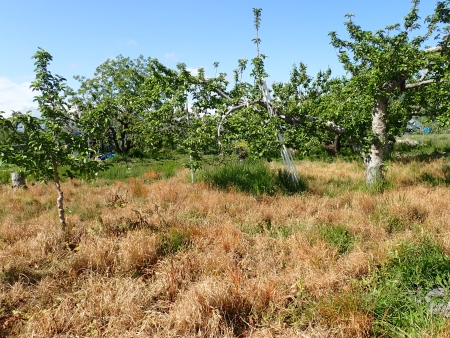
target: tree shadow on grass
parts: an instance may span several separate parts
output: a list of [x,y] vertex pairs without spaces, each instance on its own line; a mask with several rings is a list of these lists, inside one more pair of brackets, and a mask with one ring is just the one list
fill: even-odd
[[0,275],[2,280],[11,286],[15,284],[20,281],[25,285],[34,285],[38,284],[43,277],[45,277],[45,273],[39,272],[31,268],[27,267],[23,268],[24,267],[12,267],[7,270],[3,271]]
[[395,162],[403,164],[408,164],[414,162],[424,162],[429,163],[437,159],[441,158],[445,158],[450,156],[450,148],[446,148],[442,151],[435,151],[431,153],[411,154],[397,154],[392,155],[392,160]]

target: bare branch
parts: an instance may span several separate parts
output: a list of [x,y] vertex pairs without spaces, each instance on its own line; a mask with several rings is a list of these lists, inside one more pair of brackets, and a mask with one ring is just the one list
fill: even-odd
[[233,112],[249,106],[249,103],[247,102],[236,106],[234,106],[230,108],[223,114],[222,114],[220,123],[219,123],[217,131],[218,139],[218,143],[220,147],[221,145],[221,130],[226,118],[227,117]]
[[213,88],[214,93],[215,92],[224,98],[228,99],[232,99],[231,98],[228,94],[225,93],[221,90],[217,88]]
[[[229,95],[220,89],[218,88],[212,88],[211,90],[220,96],[226,99],[232,99]],[[199,81],[200,84],[206,84],[209,82],[206,80],[202,80],[204,81]]]
[[414,88],[421,86],[430,84],[438,82],[434,79],[430,79],[428,80],[420,81],[415,83],[407,84],[405,87],[405,89],[409,89]]
[[[293,126],[298,125],[304,125],[307,123],[316,123],[324,128],[324,129],[329,131],[338,135],[342,135],[346,132],[345,128],[331,121],[326,120],[316,117],[308,115],[298,116],[292,116],[281,114],[279,114],[277,109],[272,105],[274,104],[269,103],[272,109],[280,119],[284,120],[288,124]],[[264,101],[259,101],[256,103],[267,109],[268,103]]]
[[428,74],[429,73],[429,69],[426,69],[420,79],[419,82],[422,82]]
[[298,125],[304,125],[307,123],[315,123],[322,127],[326,130],[334,133],[338,135],[342,135],[346,132],[345,128],[331,121],[308,115],[298,116],[277,115],[279,118],[283,120],[288,124],[293,126]]

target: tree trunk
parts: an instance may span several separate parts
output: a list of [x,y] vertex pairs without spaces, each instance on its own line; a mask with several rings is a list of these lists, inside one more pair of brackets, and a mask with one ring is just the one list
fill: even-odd
[[11,175],[12,187],[15,188],[26,188],[25,178],[23,174],[18,172],[12,172]]
[[58,170],[58,166],[55,160],[53,160],[54,178],[56,189],[58,193],[57,204],[59,215],[60,222],[63,229],[67,228],[66,227],[65,213],[64,211],[63,202],[64,198],[63,193],[60,186],[60,180]]
[[383,179],[384,156],[388,153],[390,148],[387,135],[386,114],[388,99],[382,98],[377,100],[373,107],[372,118],[372,131],[375,137],[371,144],[370,153],[364,158],[364,162],[366,170],[366,184],[369,186],[381,182]]
[[327,152],[330,156],[335,156],[340,152],[341,146],[340,142],[341,136],[342,135],[336,134],[334,140],[335,141],[322,141],[322,145]]
[[384,157],[382,152],[376,145],[372,145],[370,153],[364,158],[364,162],[366,171],[366,185],[370,186],[379,182],[383,181],[383,161]]
[[117,134],[115,129],[112,127],[110,127],[111,135],[109,138],[109,141],[111,145],[115,148],[115,152],[118,153],[122,153],[122,151],[121,147],[117,138]]

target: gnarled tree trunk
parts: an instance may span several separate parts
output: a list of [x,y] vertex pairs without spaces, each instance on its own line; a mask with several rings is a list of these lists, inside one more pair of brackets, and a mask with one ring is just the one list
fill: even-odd
[[370,186],[383,180],[383,172],[384,158],[390,149],[390,145],[388,141],[386,121],[386,116],[388,99],[384,98],[379,98],[374,105],[372,113],[372,133],[376,136],[371,144],[370,153],[364,158],[364,162],[366,170],[366,184]]

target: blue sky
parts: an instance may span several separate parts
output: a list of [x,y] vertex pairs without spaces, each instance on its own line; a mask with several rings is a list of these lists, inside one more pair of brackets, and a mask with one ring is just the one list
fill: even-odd
[[[293,63],[305,62],[311,75],[330,67],[335,75],[344,74],[328,36],[329,31],[336,31],[342,36],[346,36],[344,14],[355,13],[355,21],[365,30],[379,30],[389,24],[400,23],[411,7],[410,0],[320,0],[312,1],[290,0],[224,0],[220,1],[208,0],[125,1],[83,0],[74,1],[58,0],[1,0],[0,5],[0,111],[36,109],[29,86],[34,77],[34,67],[32,57],[39,46],[46,49],[54,58],[50,66],[51,72],[65,77],[71,87],[78,88],[78,83],[73,79],[74,75],[92,76],[96,67],[106,60],[120,54],[133,58],[141,55],[158,59],[167,66],[174,68],[178,62],[184,62],[190,70],[204,67],[207,74],[214,75],[213,62],[220,62],[219,71],[232,75],[232,70],[236,68],[238,58],[252,59],[257,51],[251,40],[255,37],[252,7],[263,8],[260,32],[261,52],[267,55],[266,69],[270,76],[269,81],[288,81]],[[420,15],[422,19],[433,11],[436,0],[421,0]]]

